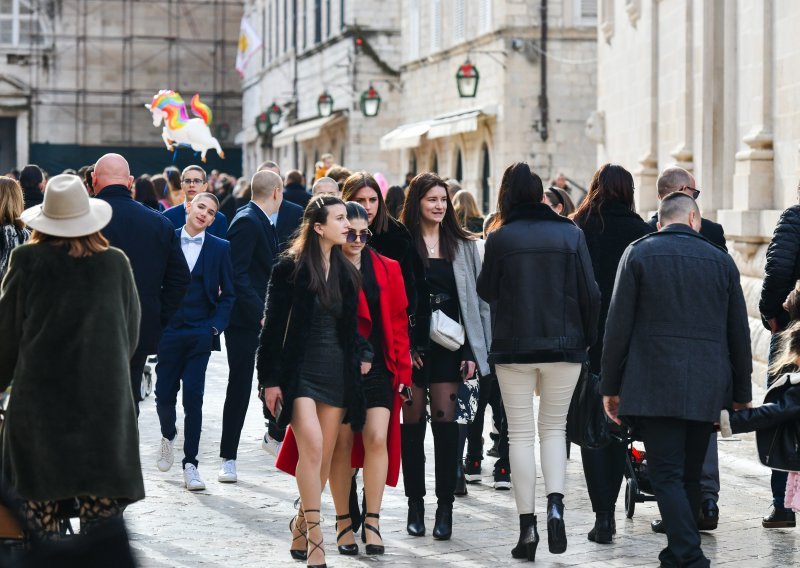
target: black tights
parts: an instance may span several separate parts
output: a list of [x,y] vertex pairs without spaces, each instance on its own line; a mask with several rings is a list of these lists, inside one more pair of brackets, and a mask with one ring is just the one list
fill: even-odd
[[430,404],[431,423],[451,423],[455,421],[457,402],[457,394],[460,383],[452,382],[445,383],[433,383],[427,388],[412,384],[412,400],[403,405],[403,418],[404,424],[419,424],[425,421],[426,415],[426,406],[429,398]]
[[[62,502],[54,501],[23,501],[20,505],[28,529],[34,537],[43,540],[57,540],[60,536],[59,520],[61,516]],[[94,526],[106,520],[123,515],[124,507],[117,499],[89,496],[77,497],[79,508],[78,517],[79,515],[82,534],[90,532]]]

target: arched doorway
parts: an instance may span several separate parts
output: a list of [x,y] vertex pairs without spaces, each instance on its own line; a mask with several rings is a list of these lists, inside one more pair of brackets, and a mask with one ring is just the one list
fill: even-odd
[[484,215],[492,212],[491,205],[491,168],[489,151],[487,145],[483,143],[481,154],[482,169],[481,172],[481,204]]

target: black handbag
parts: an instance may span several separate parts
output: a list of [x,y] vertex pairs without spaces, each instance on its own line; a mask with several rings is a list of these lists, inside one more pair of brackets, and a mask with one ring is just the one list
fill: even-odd
[[590,449],[600,449],[608,445],[612,439],[610,424],[605,412],[600,387],[601,380],[599,375],[589,372],[588,364],[584,364],[573,394],[567,416],[566,434],[569,441],[583,448]]

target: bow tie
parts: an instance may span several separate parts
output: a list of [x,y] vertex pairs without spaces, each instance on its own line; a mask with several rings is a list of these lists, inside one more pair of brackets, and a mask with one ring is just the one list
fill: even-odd
[[200,235],[196,237],[182,237],[181,240],[183,245],[194,244],[202,245],[203,241],[203,239]]

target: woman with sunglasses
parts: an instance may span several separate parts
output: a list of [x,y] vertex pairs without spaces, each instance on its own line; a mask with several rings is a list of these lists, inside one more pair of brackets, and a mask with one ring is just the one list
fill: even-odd
[[[635,211],[633,178],[629,172],[619,165],[605,164],[597,170],[590,184],[588,194],[572,217],[576,225],[583,230],[597,283],[601,294],[601,306],[597,337],[589,352],[589,368],[591,373],[600,373],[600,367],[606,321],[619,262],[623,253],[630,243],[654,231]],[[619,441],[613,441],[602,449],[581,449],[583,469],[592,506],[596,519],[594,527],[588,534],[589,541],[606,544],[611,543],[616,530],[614,512],[624,474],[626,445]]]
[[423,348],[418,344],[412,354],[413,370],[412,400],[403,407],[403,475],[409,506],[407,529],[412,536],[424,536],[425,455],[426,403],[429,399],[434,445],[437,507],[433,535],[437,540],[448,540],[452,533],[452,512],[457,471],[459,464],[459,429],[456,419],[459,386],[478,371],[483,375],[490,373],[487,358],[490,339],[490,318],[488,305],[477,297],[476,284],[481,268],[481,258],[476,239],[459,226],[444,180],[432,173],[421,173],[411,181],[401,217],[425,266],[425,294],[420,296],[420,304],[428,304],[428,310],[419,310],[417,316],[418,328],[430,330],[431,308],[438,310],[464,327],[464,343],[453,351],[431,340]]
[[362,206],[354,202],[347,202],[347,211],[350,228],[343,250],[346,257],[362,274],[362,289],[368,305],[369,319],[359,317],[359,334],[368,338],[374,354],[370,371],[362,378],[367,410],[367,418],[362,433],[353,435],[352,429],[343,424],[337,439],[330,475],[330,487],[337,514],[338,549],[341,554],[354,555],[358,553],[358,547],[354,540],[349,508],[352,466],[363,467],[365,502],[361,537],[368,555],[383,554],[384,548],[379,528],[379,515],[385,485],[396,486],[400,468],[400,408],[411,382],[411,370],[406,309],[407,304],[399,263],[380,255],[366,245],[371,234],[368,228],[368,214]]

